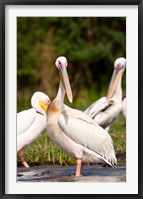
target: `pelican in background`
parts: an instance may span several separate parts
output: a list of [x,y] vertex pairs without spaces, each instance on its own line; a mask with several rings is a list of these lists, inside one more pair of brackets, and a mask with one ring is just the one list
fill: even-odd
[[47,110],[47,128],[49,137],[53,140],[55,144],[76,160],[76,176],[80,176],[82,173],[82,163],[102,163],[110,165],[112,168],[116,164],[117,160],[116,161],[115,153],[111,137],[108,133],[88,116],[81,111],[76,110],[64,105],[63,101],[64,101],[65,92],[70,103],[72,103],[72,93],[67,72],[67,59],[64,57],[58,57],[55,64],[59,71],[60,75],[60,83],[57,95],[51,102]]
[[125,69],[126,63],[126,59],[121,57],[117,59],[116,59],[114,63],[114,69],[110,84],[108,90],[107,97],[103,97],[98,100],[88,107],[84,112],[85,113],[88,115],[96,122],[108,132],[110,126],[117,118],[122,109],[122,93],[121,82],[123,74]]
[[37,139],[40,134],[46,127],[46,111],[48,106],[50,102],[49,97],[45,94],[41,92],[35,92],[32,97],[31,100],[31,104],[33,108],[31,108],[27,110],[22,111],[18,113],[17,114],[17,154],[20,160],[25,167],[29,167],[23,156],[23,150],[35,140]]
[[122,102],[122,112],[124,117],[126,118],[126,97],[124,95]]

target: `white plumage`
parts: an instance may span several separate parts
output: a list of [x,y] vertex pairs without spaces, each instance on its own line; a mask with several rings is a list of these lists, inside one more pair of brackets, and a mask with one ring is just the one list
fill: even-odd
[[109,166],[114,166],[115,162],[115,155],[112,143],[112,139],[111,139],[110,135],[105,133],[104,129],[97,124],[91,121],[92,120],[87,120],[87,117],[84,117],[84,114],[81,115],[81,117],[73,117],[65,114],[61,114],[58,121],[60,126],[66,135],[77,144],[80,145],[77,147],[81,147],[82,156],[80,157],[78,153],[76,158],[81,158],[83,163],[89,163],[87,162],[94,163],[105,163],[111,165]]
[[56,61],[56,65],[59,70],[61,79],[59,89],[56,97],[51,103],[47,111],[47,128],[49,137],[63,150],[77,161],[76,176],[80,176],[82,172],[82,162],[86,162],[103,163],[108,164],[113,167],[116,163],[115,153],[111,137],[106,131],[95,122],[87,115],[80,111],[71,108],[63,104],[65,93],[65,91],[70,102],[72,102],[72,93],[66,69],[67,65],[67,61],[65,57],[59,57]]
[[20,160],[23,164],[26,167],[30,167],[24,159],[23,154],[24,147],[25,148],[30,145],[33,141],[37,139],[40,134],[46,127],[46,115],[45,111],[46,111],[48,106],[50,102],[49,97],[45,94],[41,92],[35,92],[32,97],[31,100],[31,104],[33,108],[19,112],[18,114],[17,112],[17,153]]

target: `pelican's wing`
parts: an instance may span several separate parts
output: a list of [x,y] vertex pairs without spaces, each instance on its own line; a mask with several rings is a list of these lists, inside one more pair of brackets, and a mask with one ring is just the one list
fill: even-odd
[[[59,118],[59,124],[63,130],[66,135],[75,142],[97,153],[106,159],[110,162],[115,162],[116,160],[113,147],[112,140],[109,134],[104,131],[106,130],[103,129],[98,125],[87,121],[83,115],[83,119],[81,116],[79,117],[78,118],[62,114],[61,114]],[[111,160],[114,159],[113,161]]]
[[17,136],[18,136],[22,133],[28,130],[34,121],[35,121],[36,117],[36,110],[32,108],[31,109],[25,110],[18,113],[17,114]]
[[88,115],[81,111],[80,110],[71,108],[65,105],[64,104],[64,108],[62,112],[63,115],[67,115],[72,117],[75,118],[80,118],[80,119],[92,124],[97,125],[99,125],[93,120],[92,119],[89,115]]
[[116,103],[115,101],[113,104],[108,107],[103,111],[102,111],[96,115],[94,119],[95,121],[96,122],[101,126],[104,128],[105,128],[113,123],[117,118],[122,109],[122,104],[119,102]]
[[84,111],[84,113],[85,113],[91,117],[91,118],[95,118],[98,113],[104,110],[109,107],[112,103],[112,101],[108,101],[106,97],[103,97],[101,98],[95,102]]
[[81,114],[84,112],[77,109],[74,109],[64,104],[63,108],[63,112],[69,114],[74,114],[72,113]]
[[28,128],[22,133],[18,135],[17,140],[17,151],[21,150],[22,148],[27,146],[31,144],[31,143],[37,139],[40,134],[46,127],[46,116],[43,116],[43,115],[36,112],[35,120],[31,123],[31,126],[30,124]]

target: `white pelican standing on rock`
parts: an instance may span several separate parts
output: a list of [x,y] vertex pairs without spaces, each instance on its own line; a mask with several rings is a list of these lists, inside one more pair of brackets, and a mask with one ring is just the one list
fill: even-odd
[[80,176],[82,173],[82,163],[102,163],[110,165],[112,168],[116,164],[117,160],[116,161],[115,153],[111,137],[104,129],[97,124],[88,116],[82,112],[64,105],[63,101],[64,101],[65,92],[66,92],[69,102],[72,103],[72,93],[67,72],[67,59],[64,57],[60,57],[55,61],[56,66],[59,70],[60,76],[60,83],[57,95],[54,100],[52,100],[47,110],[47,128],[49,137],[55,142],[55,144],[76,160],[77,165],[76,168],[76,176]]
[[31,108],[27,110],[22,111],[18,113],[17,114],[17,153],[20,160],[25,167],[30,167],[24,159],[23,154],[23,150],[35,140],[37,139],[40,134],[46,127],[46,111],[48,106],[50,102],[49,97],[45,94],[41,92],[35,92],[32,97],[31,100],[31,104],[33,108]]
[[122,110],[122,93],[121,82],[123,74],[125,69],[126,63],[126,59],[121,57],[117,59],[116,59],[114,63],[114,69],[111,81],[109,87],[107,95],[107,97],[103,97],[98,100],[95,102],[84,111],[84,113],[85,113],[91,117],[97,123],[108,131],[109,130],[109,126],[116,120],[119,114]]

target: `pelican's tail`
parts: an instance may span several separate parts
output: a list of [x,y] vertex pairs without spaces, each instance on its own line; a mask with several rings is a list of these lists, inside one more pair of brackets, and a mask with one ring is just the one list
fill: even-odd
[[107,164],[111,166],[112,168],[116,168],[115,167],[117,164],[117,160],[115,154],[113,154],[112,158],[108,159],[105,159]]

